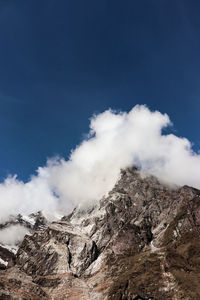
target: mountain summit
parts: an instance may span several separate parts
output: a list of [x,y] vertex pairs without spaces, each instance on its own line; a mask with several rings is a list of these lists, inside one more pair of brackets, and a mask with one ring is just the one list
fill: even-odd
[[0,299],[23,299],[32,300],[43,299],[62,300],[66,299],[79,300],[120,300],[153,299],[161,300],[180,299],[199,300],[200,298],[200,191],[187,186],[181,187],[170,187],[163,184],[155,177],[142,174],[137,168],[133,167],[121,171],[121,177],[113,189],[95,205],[86,207],[78,207],[69,215],[56,222],[49,223],[43,220],[42,226],[32,226],[30,234],[25,236],[17,252],[13,252],[10,259],[1,265],[0,278]]

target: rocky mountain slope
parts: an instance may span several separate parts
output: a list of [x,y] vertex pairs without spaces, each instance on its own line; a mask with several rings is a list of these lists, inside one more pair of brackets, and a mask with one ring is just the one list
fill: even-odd
[[49,223],[40,211],[38,213],[27,216],[18,215],[16,216],[10,216],[9,220],[4,222],[0,223],[0,269],[5,269],[8,265],[12,265],[14,261],[15,255],[16,254],[23,236],[27,234],[31,235],[37,230],[46,228]]
[[134,167],[121,172],[121,178],[110,193],[93,206],[83,209],[77,208],[69,215],[47,226],[35,228],[32,235],[26,235],[17,252],[4,270],[0,270],[0,299],[46,299],[59,300],[63,299],[82,300],[116,300],[151,299],[163,300],[168,299],[200,299],[200,191],[190,187],[170,188],[161,183],[153,176],[145,177]]

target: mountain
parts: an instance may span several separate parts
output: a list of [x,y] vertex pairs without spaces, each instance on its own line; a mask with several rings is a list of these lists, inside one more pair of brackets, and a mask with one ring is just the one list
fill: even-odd
[[97,203],[92,206],[84,207],[78,207],[69,215],[64,217],[58,221],[31,229],[31,234],[25,236],[16,254],[13,255],[12,260],[0,273],[0,299],[46,299],[59,300],[63,299],[82,300],[121,300],[152,299],[156,300],[179,299],[196,300],[200,299],[200,191],[187,186],[181,187],[170,187],[161,183],[154,176],[145,176],[137,168],[133,167],[121,172],[121,177],[111,192]]
[[37,230],[45,228],[49,223],[42,213],[40,212],[34,214],[30,214],[29,216],[21,215],[14,216],[10,216],[9,220],[6,221],[0,224],[0,269],[5,269],[8,264],[12,265],[14,261],[15,255],[17,252],[21,241],[23,237],[27,234],[31,235]]

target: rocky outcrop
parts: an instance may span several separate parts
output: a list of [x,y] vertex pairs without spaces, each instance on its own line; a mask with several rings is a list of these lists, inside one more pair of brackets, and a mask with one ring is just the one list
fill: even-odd
[[76,230],[76,228],[63,221],[53,223],[44,231],[40,231],[31,236],[26,236],[17,254],[16,261],[20,268],[30,275],[34,274],[37,275],[51,275],[67,273],[71,273],[78,277],[81,275],[98,256],[98,252],[96,244],[87,236]]
[[78,300],[101,299],[131,300],[136,299],[192,299],[196,300],[200,299],[200,221],[200,191],[190,187],[170,187],[160,183],[154,176],[144,176],[135,167],[122,171],[121,178],[110,193],[93,206],[85,208],[78,207],[69,215],[45,227],[35,228],[33,234],[25,236],[15,257],[13,267],[0,271],[0,299],[53,299],[57,300],[66,299]]
[[[27,216],[18,215],[16,216],[10,216],[8,220],[4,222],[0,223],[0,269],[6,269],[7,266],[13,266],[15,263],[15,256],[17,252],[19,246],[25,234],[29,234],[29,235],[33,234],[37,230],[41,230],[47,227],[49,223],[42,213],[38,211],[38,213]],[[9,238],[11,235],[13,238]]]

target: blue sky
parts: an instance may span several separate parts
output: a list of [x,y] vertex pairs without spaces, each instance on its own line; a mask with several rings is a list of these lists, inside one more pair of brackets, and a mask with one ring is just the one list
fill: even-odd
[[94,112],[101,112],[109,108],[129,111],[135,104],[145,104],[152,109],[168,113],[174,124],[173,131],[179,136],[185,136],[193,143],[196,150],[200,149],[199,126],[200,96],[200,17],[200,2],[196,0],[130,0],[124,1],[112,0],[108,1],[80,0],[28,0],[0,0],[0,167],[0,178],[2,179],[9,173],[17,173],[21,179],[27,180],[37,167],[45,164],[46,158],[57,154],[67,157],[72,149],[82,140],[83,134],[88,132],[89,119]]

